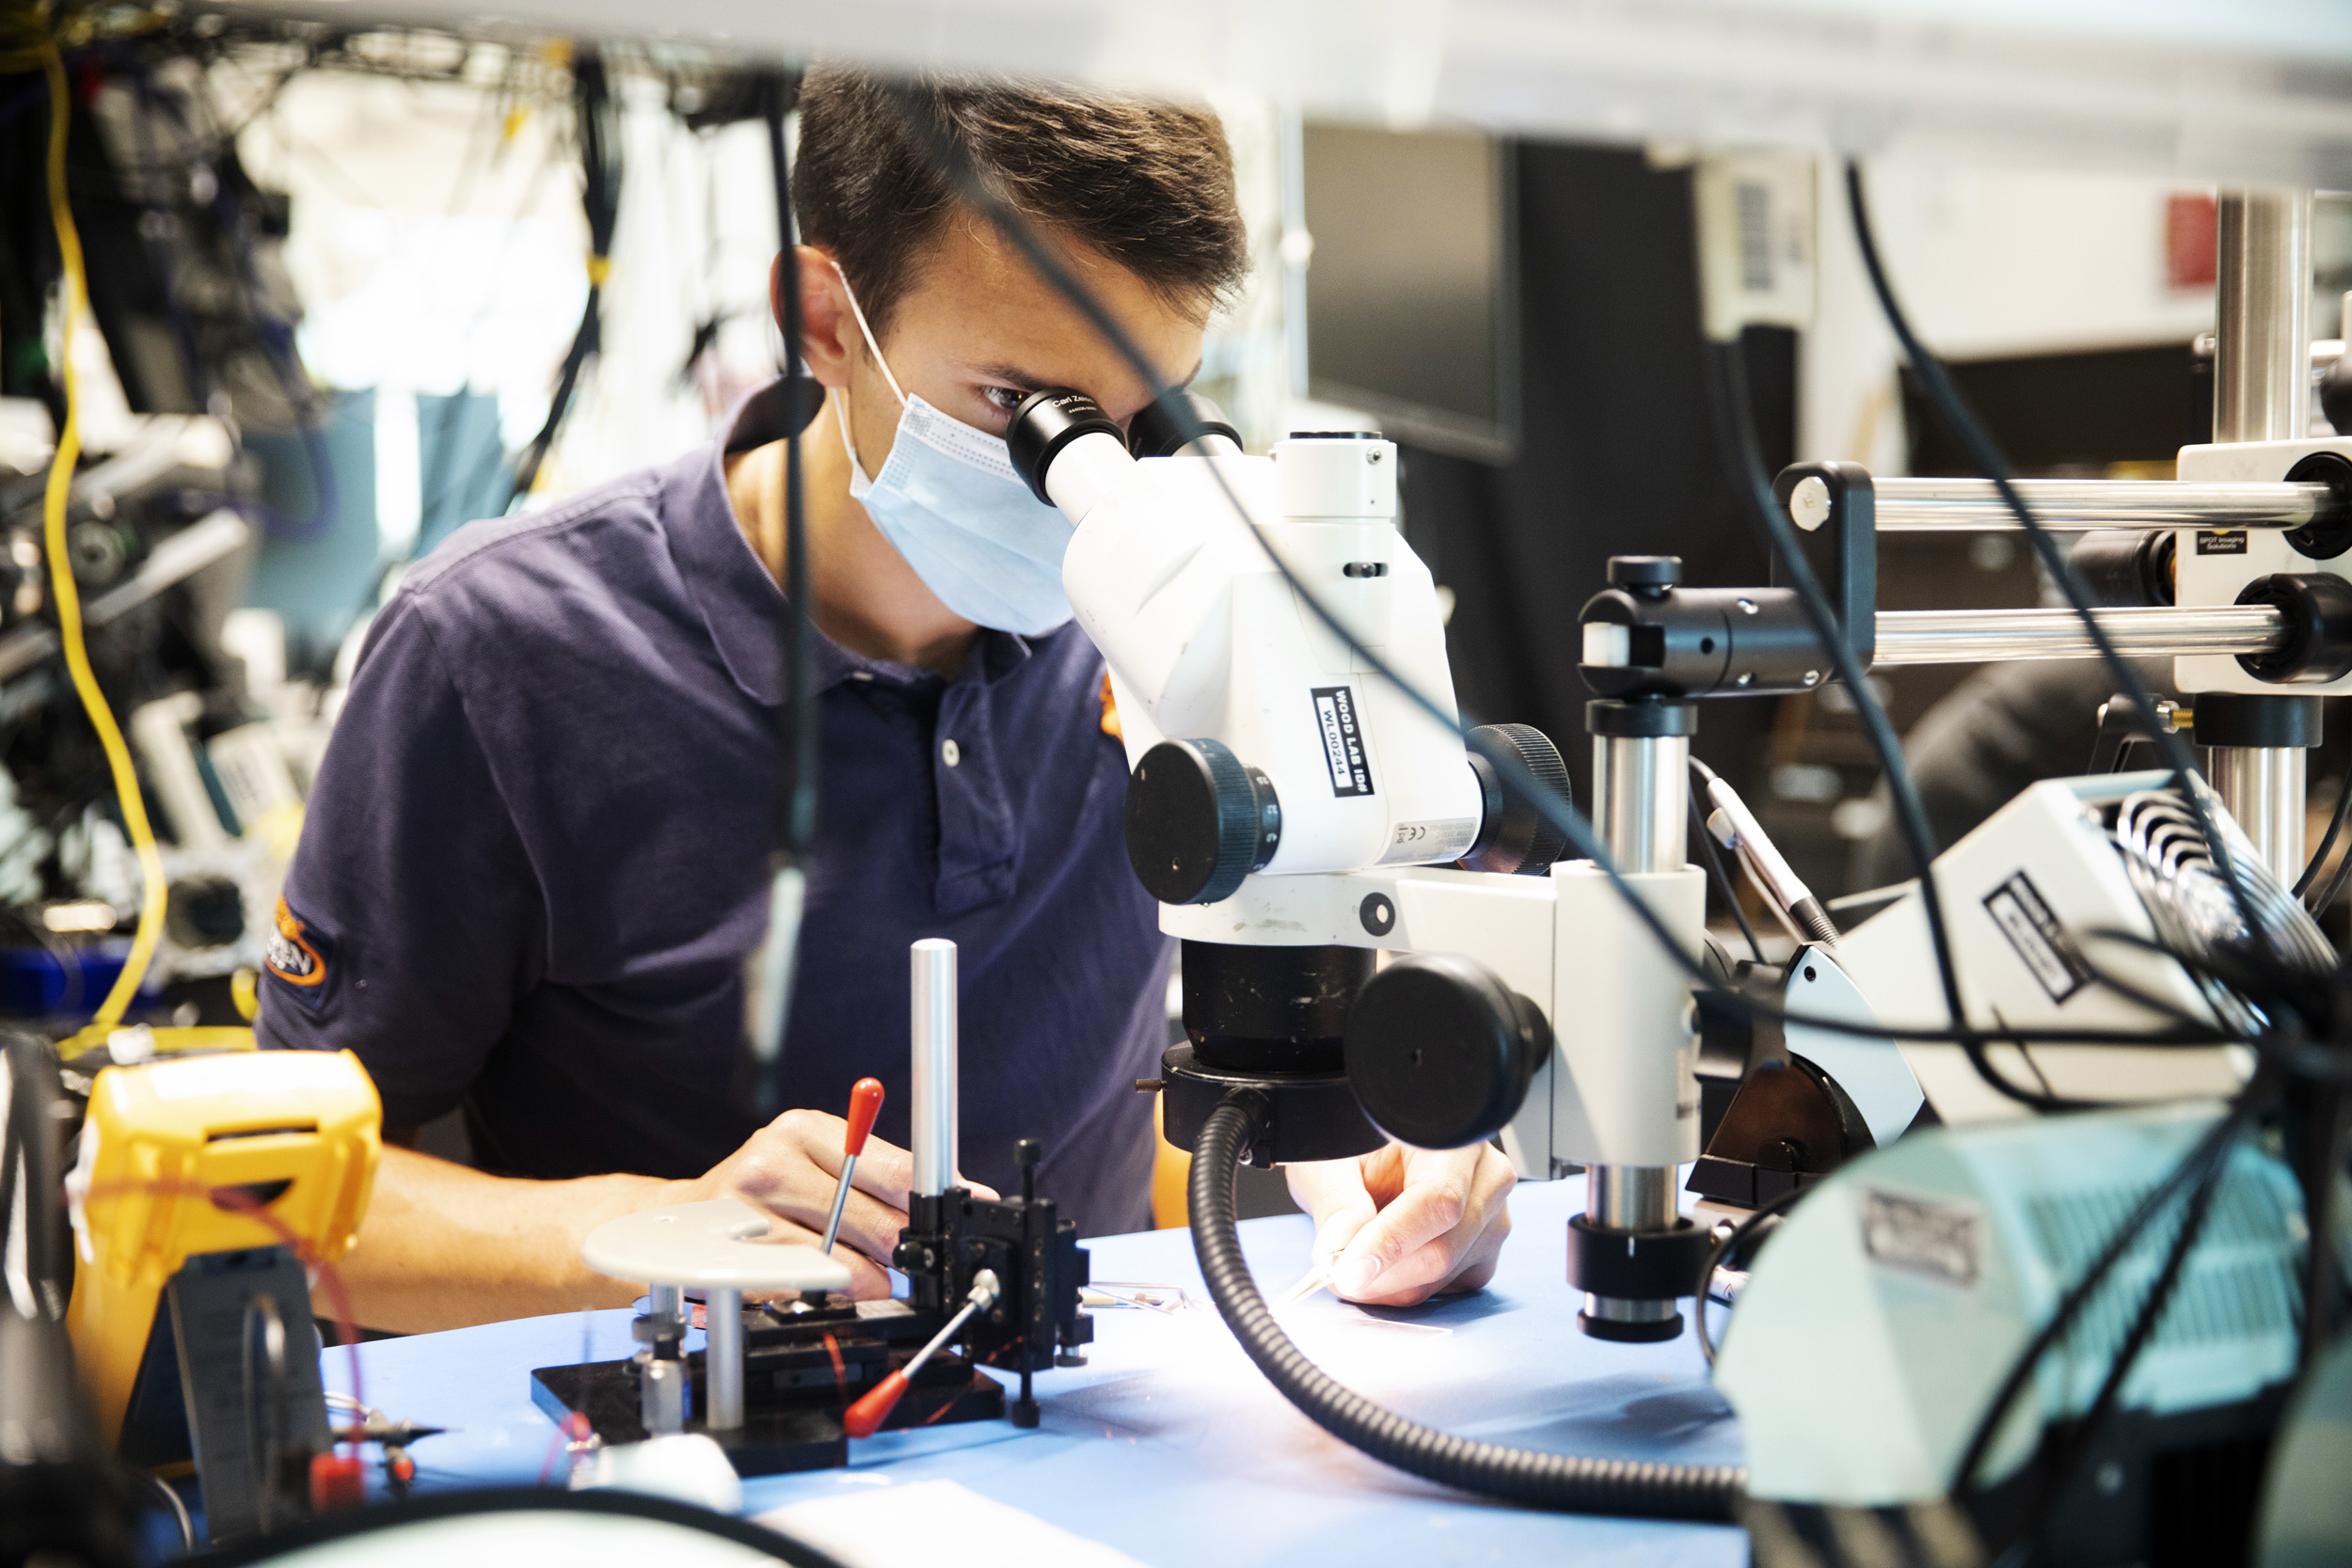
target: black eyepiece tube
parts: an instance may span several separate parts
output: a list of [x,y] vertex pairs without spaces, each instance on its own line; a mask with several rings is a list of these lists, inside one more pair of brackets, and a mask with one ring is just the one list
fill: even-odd
[[1240,435],[1215,403],[1203,395],[1187,390],[1177,390],[1141,409],[1129,423],[1128,444],[1132,456],[1141,459],[1179,455],[1191,441],[1167,404],[1170,399],[1183,398],[1200,430],[1201,438],[1222,436],[1232,442],[1237,452],[1242,445]]
[[1120,431],[1093,400],[1083,393],[1065,388],[1046,388],[1031,393],[1013,411],[1006,437],[1013,468],[1040,501],[1049,506],[1056,504],[1045,487],[1045,477],[1056,455],[1071,442],[1089,433],[1104,433],[1124,443]]

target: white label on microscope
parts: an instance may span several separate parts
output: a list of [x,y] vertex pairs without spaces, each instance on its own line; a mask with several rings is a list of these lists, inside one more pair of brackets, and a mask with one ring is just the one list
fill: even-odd
[[1365,744],[1351,687],[1336,686],[1311,689],[1335,797],[1367,797],[1375,794]]
[[1376,863],[1430,863],[1455,860],[1466,854],[1475,841],[1480,823],[1478,818],[1458,818],[1395,824],[1391,843]]

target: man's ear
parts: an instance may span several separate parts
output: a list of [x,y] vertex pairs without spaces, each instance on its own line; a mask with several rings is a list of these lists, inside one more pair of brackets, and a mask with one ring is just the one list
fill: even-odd
[[[803,335],[802,354],[813,377],[828,388],[848,387],[850,367],[865,345],[834,261],[827,253],[807,245],[798,247]],[[784,320],[781,293],[784,280],[783,256],[779,255],[771,265],[770,294],[771,310],[782,331]]]

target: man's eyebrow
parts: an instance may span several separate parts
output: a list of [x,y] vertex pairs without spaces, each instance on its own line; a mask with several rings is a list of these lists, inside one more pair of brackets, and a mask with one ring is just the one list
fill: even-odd
[[[1041,389],[1052,384],[1019,367],[1007,363],[997,362],[978,365],[972,368],[972,373],[980,379],[1025,392]],[[1177,384],[1180,388],[1189,386],[1200,373],[1203,362],[1197,357],[1192,367]]]

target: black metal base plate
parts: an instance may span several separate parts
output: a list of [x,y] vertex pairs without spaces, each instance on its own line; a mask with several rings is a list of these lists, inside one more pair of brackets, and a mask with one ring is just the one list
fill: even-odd
[[[753,1403],[748,1395],[743,1427],[732,1431],[709,1432],[699,1419],[688,1421],[686,1431],[707,1434],[719,1443],[739,1475],[748,1477],[827,1468],[847,1464],[849,1448],[841,1418],[848,1400],[829,1387]],[[639,1386],[632,1360],[620,1360],[536,1369],[532,1375],[532,1402],[558,1423],[574,1412],[585,1413],[595,1433],[608,1445],[644,1441],[649,1434],[641,1423]],[[1005,1397],[1001,1386],[960,1358],[942,1355],[927,1366],[884,1424],[884,1430],[1000,1418],[1005,1413]]]

